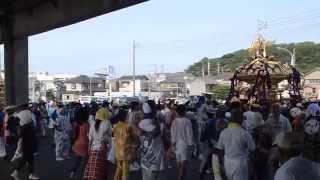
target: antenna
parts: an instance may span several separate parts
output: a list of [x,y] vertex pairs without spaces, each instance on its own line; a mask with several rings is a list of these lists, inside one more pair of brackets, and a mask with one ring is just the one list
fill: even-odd
[[162,75],[165,71],[164,70],[164,65],[162,63],[161,67],[161,71],[160,69],[161,73]]
[[262,30],[269,29],[269,26],[268,21],[263,20],[259,19],[257,19],[257,33],[259,34]]

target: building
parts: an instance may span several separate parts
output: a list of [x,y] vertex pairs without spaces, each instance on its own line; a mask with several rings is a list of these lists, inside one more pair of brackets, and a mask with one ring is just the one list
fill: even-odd
[[51,98],[56,97],[57,89],[54,79],[54,76],[49,74],[48,72],[31,72],[29,75],[29,100],[34,102],[40,99],[46,101]]
[[105,84],[105,80],[104,78],[96,77],[89,77],[85,75],[82,75],[69,79],[64,82],[65,91],[62,96],[62,101],[78,101],[80,96],[92,96],[96,92],[106,92]]
[[82,1],[74,0],[70,1],[62,0],[0,0],[0,25],[0,43],[5,45],[4,52],[4,60],[6,77],[5,82],[6,103],[17,105],[29,102],[28,92],[29,78],[28,69],[29,62],[28,57],[28,37],[37,34],[46,32],[54,29],[73,24],[102,15],[144,2],[146,0],[88,0]]
[[151,88],[150,88],[152,92],[163,92],[164,96],[168,97],[172,96],[176,97],[177,95],[180,96],[185,96],[189,92],[188,88],[189,82],[191,82],[194,78],[193,74],[188,74],[184,72],[178,72],[176,73],[157,73],[150,75],[150,84]]
[[317,69],[305,75],[304,80],[305,78],[304,87],[304,97],[307,99],[311,100],[315,100],[320,99],[320,69]]
[[221,85],[230,85],[231,81],[229,80],[232,78],[232,74],[230,73],[223,73],[213,76],[208,76],[195,78],[190,84],[190,95],[194,96],[198,96],[202,94],[203,93],[211,93],[214,86]]
[[[119,87],[118,92],[133,92],[134,87],[134,83],[133,76],[123,76],[115,80],[117,81]],[[135,92],[148,92],[149,88],[149,79],[147,76],[143,75],[139,75],[135,76]]]
[[64,83],[67,79],[75,77],[75,75],[51,75],[47,72],[31,72],[29,75],[29,100],[34,102],[40,99],[46,101],[50,99],[54,99],[61,100],[62,94],[65,90],[64,85]]
[[[191,81],[195,78],[192,74],[188,74],[183,72],[178,72],[176,73],[170,73],[160,74],[159,78],[160,80],[159,84],[160,88],[160,91],[166,92],[168,96],[169,95],[180,96],[187,96],[185,95],[189,94],[189,85]],[[163,78],[162,80],[160,79]]]

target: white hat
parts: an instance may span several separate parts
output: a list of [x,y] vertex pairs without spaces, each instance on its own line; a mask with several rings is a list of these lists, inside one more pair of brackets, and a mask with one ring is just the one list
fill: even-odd
[[119,106],[119,102],[115,101],[111,104],[114,106]]
[[28,124],[32,122],[32,114],[30,110],[25,110],[18,112],[15,116],[20,119],[20,126],[22,126]]
[[152,121],[153,120],[147,119],[144,120],[143,119],[139,125],[139,127],[143,130],[147,132],[151,132],[152,131],[156,128]]
[[230,112],[226,112],[225,114],[225,118],[230,119],[231,117],[231,113]]
[[144,103],[142,109],[143,107],[143,112],[146,114],[148,114],[152,112],[150,105],[148,103]]

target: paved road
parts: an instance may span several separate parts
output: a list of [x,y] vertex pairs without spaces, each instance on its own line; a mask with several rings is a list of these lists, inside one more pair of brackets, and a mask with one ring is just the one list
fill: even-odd
[[[48,138],[41,138],[39,146],[39,155],[35,159],[35,170],[37,174],[41,177],[41,180],[68,180],[67,173],[71,166],[73,162],[72,160],[68,160],[61,162],[55,162],[54,149],[52,146],[52,138],[46,137]],[[12,171],[12,165],[10,162],[0,159],[0,180],[10,180],[10,174]],[[192,161],[188,170],[188,176],[187,180],[195,180],[199,179],[198,166],[198,161]],[[167,170],[167,180],[174,180],[176,177],[176,169],[175,168]],[[132,180],[138,180],[142,179],[140,171],[135,171],[137,172],[132,172],[130,176]],[[115,169],[115,167],[109,164],[107,169],[108,173],[108,180],[111,180]],[[21,180],[27,179],[26,170],[24,169],[21,174]],[[211,176],[208,176],[207,179],[211,178]]]

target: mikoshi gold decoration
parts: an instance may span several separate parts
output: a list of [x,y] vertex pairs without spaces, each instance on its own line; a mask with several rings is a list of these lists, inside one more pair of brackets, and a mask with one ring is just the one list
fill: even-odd
[[271,55],[269,56],[267,52],[267,47],[271,45],[271,43],[267,41],[259,34],[254,42],[253,42],[249,51],[251,55],[248,62],[244,64],[237,68],[232,79],[232,80],[229,98],[228,100],[235,96],[245,101],[251,103],[262,104],[269,104],[275,102],[279,100],[279,93],[278,84],[283,81],[287,79],[289,85],[288,88],[291,97],[297,99],[301,99],[300,90],[300,73],[292,66],[287,63],[280,61]]

